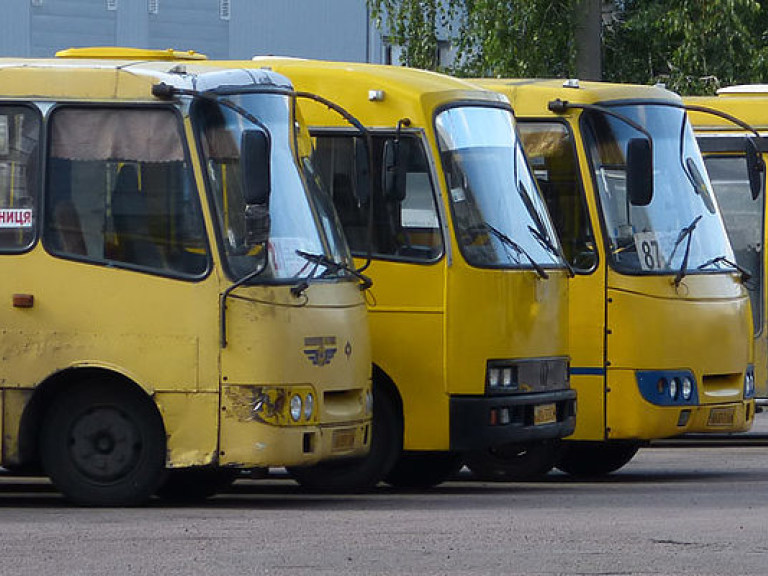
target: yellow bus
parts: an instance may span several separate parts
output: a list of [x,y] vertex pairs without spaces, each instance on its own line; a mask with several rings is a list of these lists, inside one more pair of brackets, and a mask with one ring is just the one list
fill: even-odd
[[[764,168],[768,153],[765,138],[755,138],[753,132],[728,120],[706,113],[693,111],[690,116],[735,255],[735,263],[744,268],[752,276],[745,284],[750,293],[754,333],[754,356],[756,397],[761,404],[768,399],[768,328],[766,324],[766,281]],[[762,135],[768,134],[768,113],[764,110],[768,102],[768,89],[763,85],[747,85],[720,89],[717,96],[684,98],[686,104],[708,108],[740,119]],[[763,157],[763,186],[753,192],[750,183],[747,146],[753,146]]]
[[232,70],[224,66],[202,66],[196,53],[108,48],[63,51],[57,59],[0,59],[0,274],[7,307],[2,315],[0,410],[2,417],[2,466],[11,472],[47,474],[68,499],[87,505],[128,505],[141,503],[155,493],[169,499],[207,496],[236,470],[311,464],[332,458],[364,455],[369,448],[372,404],[370,343],[364,298],[330,200],[313,184],[308,132],[295,113],[290,81],[272,72]]
[[576,273],[570,284],[571,378],[579,397],[579,416],[575,432],[565,443],[557,467],[574,475],[605,475],[625,465],[646,441],[694,432],[737,432],[750,428],[754,413],[750,307],[741,273],[723,263],[734,258],[693,133],[679,98],[664,88],[555,80],[484,80],[477,83],[507,95],[515,111],[521,137],[570,263]]
[[393,486],[424,487],[440,483],[464,460],[488,478],[504,480],[540,474],[553,467],[557,439],[571,433],[575,425],[575,395],[568,381],[567,312],[567,271],[556,236],[518,141],[511,110],[505,98],[443,75],[399,67],[256,57],[254,65],[265,66],[287,76],[298,89],[318,93],[342,105],[370,130],[373,188],[368,190],[359,176],[360,157],[359,136],[339,118],[311,101],[302,109],[313,136],[317,169],[332,197],[354,255],[364,264],[375,285],[368,293],[374,367],[374,433],[370,456],[354,464],[329,462],[316,467],[291,469],[301,483],[314,487],[363,486],[382,478]]

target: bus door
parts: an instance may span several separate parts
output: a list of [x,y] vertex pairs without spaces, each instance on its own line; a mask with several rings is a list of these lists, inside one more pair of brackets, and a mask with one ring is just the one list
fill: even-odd
[[[436,382],[443,382],[445,254],[440,216],[435,197],[432,166],[422,133],[418,130],[372,131],[372,180],[359,172],[361,147],[355,133],[328,129],[312,131],[315,142],[315,163],[323,181],[332,198],[354,256],[362,263],[368,254],[370,240],[372,261],[366,273],[377,280],[367,294],[373,350],[398,350],[397,354],[384,355],[389,365],[379,367],[396,380],[400,389],[410,391],[402,397],[405,426],[404,450],[445,450],[448,446],[448,419],[440,416],[448,413],[448,399]],[[369,213],[373,201],[373,224],[369,232]],[[371,181],[375,189],[367,190]]]
[[698,140],[730,241],[738,264],[750,272],[752,277],[744,284],[749,293],[754,325],[755,342],[754,353],[756,388],[756,397],[768,398],[768,373],[766,366],[768,359],[768,332],[766,325],[766,303],[765,276],[766,265],[765,186],[763,181],[763,193],[752,199],[744,150],[744,136],[728,136],[700,135]]
[[577,390],[579,401],[579,414],[574,435],[569,438],[588,440],[602,440],[605,434],[606,420],[605,412],[606,376],[605,324],[606,310],[605,262],[599,260],[597,248],[600,242],[591,224],[590,210],[587,203],[579,172],[579,159],[574,137],[569,124],[559,120],[538,120],[518,118],[518,127],[522,141],[541,191],[558,232],[563,250],[575,273],[569,284],[570,297],[569,330],[571,353],[571,386]]

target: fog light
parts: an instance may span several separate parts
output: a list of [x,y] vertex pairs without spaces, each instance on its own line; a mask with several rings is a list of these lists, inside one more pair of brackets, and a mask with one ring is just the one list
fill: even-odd
[[500,424],[505,425],[510,423],[511,419],[510,420],[510,415],[509,408],[502,408],[500,411],[499,422]]
[[307,394],[304,406],[304,417],[306,421],[310,420],[313,412],[314,406],[314,396],[310,393]]
[[300,395],[295,394],[291,397],[290,404],[290,414],[292,419],[297,423],[301,417],[302,411],[302,400]]
[[689,377],[686,376],[682,378],[681,385],[681,394],[683,399],[687,401],[691,399],[692,395],[693,387],[693,383]]

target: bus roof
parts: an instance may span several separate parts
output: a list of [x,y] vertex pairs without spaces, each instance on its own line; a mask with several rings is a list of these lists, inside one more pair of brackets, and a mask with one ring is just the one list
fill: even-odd
[[[768,113],[765,108],[768,103],[768,91],[763,93],[756,92],[733,92],[726,95],[718,91],[719,96],[708,96],[684,97],[685,104],[712,108],[736,117],[759,131],[764,132],[768,130]],[[697,131],[704,131],[708,130],[720,132],[731,132],[744,133],[745,129],[730,121],[710,114],[700,112],[690,111],[689,116],[691,123],[695,126]]]
[[17,98],[47,100],[60,99],[107,101],[122,100],[156,100],[152,93],[152,86],[161,82],[183,89],[208,90],[223,86],[248,88],[256,86],[261,87],[292,88],[291,83],[284,77],[268,70],[233,68],[222,62],[212,65],[203,60],[170,59],[166,60],[146,59],[128,59],[104,57],[87,58],[82,55],[74,58],[32,59],[0,58],[0,98]]
[[551,101],[557,99],[582,104],[601,104],[640,100],[681,101],[678,95],[659,86],[623,84],[556,79],[485,79],[473,79],[472,82],[484,88],[499,91],[508,97],[516,113],[522,115],[549,113],[546,105]]
[[503,96],[480,88],[463,80],[432,72],[398,66],[270,57],[256,57],[251,61],[251,66],[257,65],[267,67],[287,76],[299,90],[315,93],[330,99],[353,113],[365,124],[371,126],[391,126],[404,117],[408,117],[415,125],[431,123],[434,110],[440,106],[459,101],[465,101],[507,104],[507,99]]

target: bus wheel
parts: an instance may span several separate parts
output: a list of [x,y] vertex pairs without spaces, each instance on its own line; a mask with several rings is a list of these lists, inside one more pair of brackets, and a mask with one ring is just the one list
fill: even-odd
[[288,472],[304,488],[314,492],[335,493],[353,493],[369,490],[382,480],[394,465],[402,450],[402,420],[394,401],[389,394],[374,386],[373,420],[370,449],[368,455],[362,458],[333,460],[307,467],[289,467]]
[[158,497],[169,502],[184,503],[199,502],[227,489],[233,484],[238,474],[237,470],[218,468],[191,468],[185,469],[169,470],[167,477],[158,489],[156,493]]
[[68,498],[78,504],[92,506],[125,506],[143,504],[155,491],[165,474],[165,434],[161,418],[149,399],[125,387],[104,381],[77,385],[59,396],[49,409],[41,432],[40,451],[43,467],[57,488]]
[[557,469],[574,476],[587,477],[602,476],[613,472],[621,468],[631,460],[640,448],[640,444],[636,442],[583,442],[574,441],[563,443],[563,448],[556,464]]
[[478,479],[486,481],[506,482],[517,481],[529,481],[542,478],[554,467],[558,457],[560,446],[559,441],[551,440],[527,444],[512,444],[490,448],[486,450],[473,452],[467,455],[465,463]]
[[421,454],[415,453],[403,454],[396,463],[385,479],[387,483],[396,488],[410,488],[421,489],[433,487],[443,482],[460,470],[462,463],[460,455],[449,452],[429,453]]

